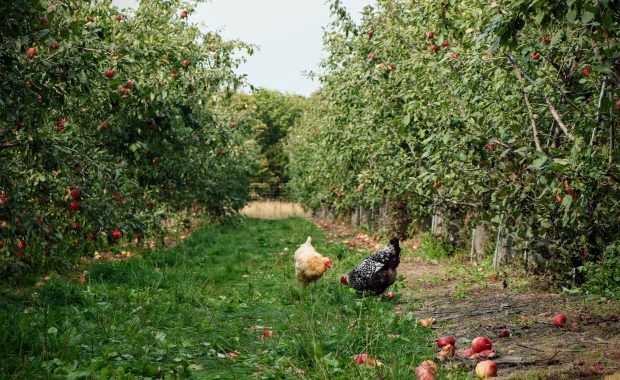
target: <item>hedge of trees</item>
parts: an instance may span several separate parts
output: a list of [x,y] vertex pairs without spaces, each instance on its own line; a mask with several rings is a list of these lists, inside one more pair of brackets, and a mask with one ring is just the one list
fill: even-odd
[[620,100],[619,78],[620,54],[620,1],[434,1],[380,0],[376,6],[364,8],[362,22],[354,23],[338,0],[331,1],[334,20],[324,37],[329,53],[322,66],[322,89],[313,97],[309,111],[291,134],[289,142],[291,189],[296,198],[313,209],[326,205],[345,215],[360,207],[371,209],[386,205],[401,218],[397,230],[403,235],[429,223],[432,215],[457,223],[463,241],[477,225],[511,238],[513,249],[529,262],[535,261],[566,279],[598,281],[618,291],[620,236],[620,157],[616,148]]
[[0,4],[0,225],[0,273],[2,277],[19,272],[50,267],[68,267],[78,258],[110,245],[160,236],[163,220],[172,212],[189,209],[217,216],[235,212],[248,200],[250,174],[254,172],[259,151],[252,138],[251,130],[230,108],[230,99],[245,80],[234,72],[243,54],[251,53],[253,47],[237,42],[224,41],[218,34],[202,32],[186,20],[193,7],[179,0],[145,0],[133,13],[122,12],[107,1],[72,1],[16,0]]

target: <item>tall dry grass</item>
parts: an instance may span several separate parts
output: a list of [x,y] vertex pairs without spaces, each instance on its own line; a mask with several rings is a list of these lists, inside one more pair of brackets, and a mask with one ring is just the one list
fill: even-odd
[[280,219],[293,216],[297,217],[310,218],[312,213],[304,210],[300,205],[295,203],[271,200],[264,200],[262,201],[257,201],[251,202],[240,212],[245,216],[253,218],[268,219]]

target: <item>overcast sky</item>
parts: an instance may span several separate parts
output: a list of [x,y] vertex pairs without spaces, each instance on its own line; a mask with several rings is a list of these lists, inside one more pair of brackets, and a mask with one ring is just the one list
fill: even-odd
[[[324,0],[212,0],[199,6],[196,12],[189,17],[189,22],[206,23],[208,30],[219,31],[226,39],[239,39],[259,46],[259,50],[240,69],[240,73],[247,74],[250,82],[256,86],[304,95],[308,95],[319,87],[319,83],[312,81],[304,76],[304,72],[317,69],[322,54],[322,28],[330,22],[329,7]],[[359,14],[364,6],[374,4],[375,0],[341,0],[353,16],[359,19]],[[138,0],[112,0],[120,7],[136,6]]]

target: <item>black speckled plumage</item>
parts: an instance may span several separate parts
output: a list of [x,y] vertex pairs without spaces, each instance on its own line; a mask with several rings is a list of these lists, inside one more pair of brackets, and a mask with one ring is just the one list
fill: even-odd
[[348,274],[348,282],[350,286],[359,291],[369,291],[378,294],[382,294],[391,285],[396,281],[396,270],[400,262],[400,248],[398,238],[392,238],[388,245],[369,256]]

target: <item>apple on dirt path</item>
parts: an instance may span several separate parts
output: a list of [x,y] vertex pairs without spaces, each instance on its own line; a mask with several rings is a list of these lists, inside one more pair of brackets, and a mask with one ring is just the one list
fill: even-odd
[[476,367],[475,370],[476,375],[480,378],[498,377],[497,376],[497,366],[495,362],[491,360],[484,360],[486,361],[479,362]]

